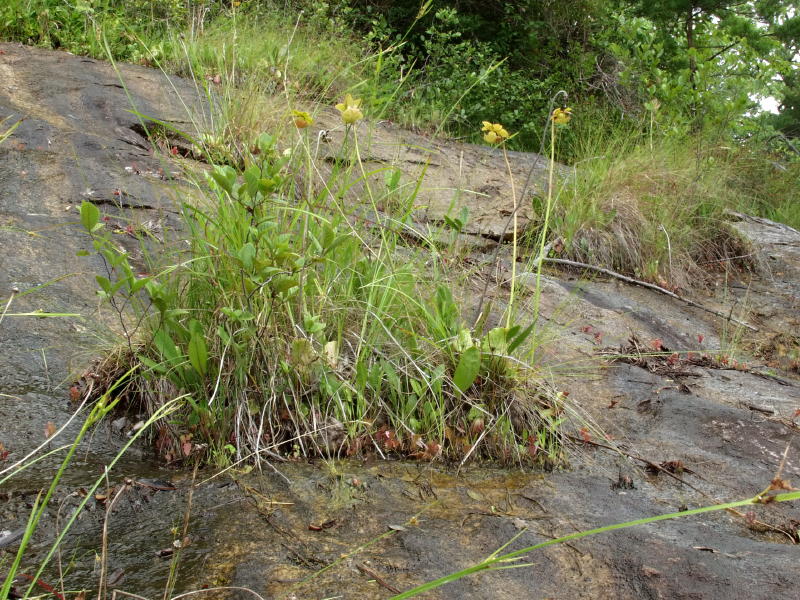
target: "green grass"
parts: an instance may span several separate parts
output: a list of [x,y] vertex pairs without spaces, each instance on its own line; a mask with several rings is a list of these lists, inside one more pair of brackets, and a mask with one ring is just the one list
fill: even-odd
[[[563,258],[597,265],[673,288],[691,289],[701,285],[716,273],[731,267],[749,269],[755,265],[746,257],[753,252],[731,227],[727,210],[761,214],[797,226],[798,189],[791,182],[800,172],[800,163],[792,163],[782,172],[746,147],[734,148],[707,141],[659,136],[653,140],[628,128],[614,135],[587,136],[579,153],[585,158],[575,164],[571,175],[559,189],[554,218],[550,228],[554,237],[560,237],[564,243]],[[537,212],[542,213],[543,201],[538,201]]]
[[191,16],[186,13],[184,3],[173,0],[132,0],[125,2],[110,0],[8,0],[0,5],[0,39],[65,50],[73,53],[101,58],[106,57],[106,46],[103,41],[103,36],[110,40],[114,56],[121,60],[136,62],[144,59],[148,55],[140,41],[145,41],[147,45],[155,45],[166,36],[171,29],[186,27]]
[[201,32],[185,40],[174,34],[170,39],[164,62],[167,70],[180,75],[205,79],[220,75],[225,84],[241,89],[258,89],[262,94],[298,96],[305,99],[324,101],[341,96],[344,92],[355,88],[369,74],[368,67],[372,54],[345,33],[327,30],[318,24],[310,23],[300,15],[289,14],[276,10],[262,10],[258,12],[224,14],[210,22]]
[[[513,304],[498,320],[506,324],[486,331],[468,326],[454,297],[457,283],[443,266],[447,257],[431,243],[409,246],[404,242],[402,226],[416,198],[416,186],[402,192],[370,183],[359,157],[358,128],[347,127],[338,159],[324,176],[317,169],[315,141],[299,129],[278,138],[263,133],[240,167],[216,166],[198,188],[199,198],[185,203],[182,211],[190,248],[149,267],[152,276],[138,277],[103,228],[97,208],[84,202],[81,218],[108,270],[99,280],[101,295],[115,307],[132,306],[134,315],[119,314],[139,327],[128,327],[127,351],[112,357],[119,371],[141,365],[139,378],[127,389],[129,403],[143,403],[151,413],[180,393],[187,396],[185,407],[156,442],[165,458],[172,460],[199,453],[218,463],[259,458],[262,451],[294,456],[358,455],[367,452],[434,458],[490,457],[506,462],[533,462],[555,465],[562,459],[560,424],[564,398],[534,375],[524,356],[530,356],[534,314],[518,325]],[[393,213],[384,213],[376,207],[391,192]],[[356,184],[363,185],[363,198],[354,204],[350,190]]]

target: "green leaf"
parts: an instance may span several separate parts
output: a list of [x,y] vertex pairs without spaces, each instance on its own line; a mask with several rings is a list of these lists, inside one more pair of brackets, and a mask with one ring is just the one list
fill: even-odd
[[463,394],[473,384],[479,373],[481,364],[481,352],[479,348],[473,346],[464,351],[461,355],[453,377],[454,384]]
[[224,190],[230,194],[233,190],[233,186],[236,180],[236,173],[234,169],[226,165],[224,166],[215,166],[214,170],[211,172],[211,176],[216,183]]
[[192,320],[190,324],[190,332],[191,332],[188,350],[189,359],[192,366],[201,376],[205,376],[207,372],[208,355],[204,332],[200,323],[196,320]]
[[141,363],[154,372],[160,374],[166,374],[167,370],[162,363],[157,363],[146,357],[147,356],[140,355],[138,358]]
[[157,331],[153,338],[153,341],[157,349],[170,365],[171,367],[175,367],[181,363],[181,355],[176,345],[168,333],[162,328]]
[[526,340],[533,330],[536,322],[532,322],[531,324],[520,333],[509,343],[508,348],[508,353],[511,354]]
[[138,292],[149,282],[150,278],[148,277],[143,277],[134,280],[130,287],[131,293],[134,294]]
[[496,354],[507,354],[507,330],[503,327],[497,327],[492,329],[488,332],[483,340],[491,353]]
[[254,198],[259,190],[259,183],[261,171],[256,165],[251,165],[243,174],[246,184],[246,188],[248,195],[252,198]]
[[92,232],[99,221],[100,215],[99,209],[92,203],[84,200],[81,205],[80,212],[81,222],[83,226],[88,232]]
[[285,293],[295,287],[300,285],[296,277],[283,276],[285,277],[276,277],[273,286],[274,290],[278,293]]
[[341,234],[327,244],[324,250],[324,255],[330,252],[343,243],[353,238],[348,234]]
[[324,331],[326,324],[320,320],[320,317],[318,316],[305,313],[303,318],[304,324],[304,328],[309,335],[313,335],[322,331]]
[[252,243],[248,242],[242,246],[238,252],[238,256],[243,265],[247,270],[251,270],[253,265],[253,260],[256,254],[256,248]]
[[100,287],[106,294],[111,295],[112,291],[112,287],[111,283],[109,279],[105,277],[100,275],[95,276],[96,281]]

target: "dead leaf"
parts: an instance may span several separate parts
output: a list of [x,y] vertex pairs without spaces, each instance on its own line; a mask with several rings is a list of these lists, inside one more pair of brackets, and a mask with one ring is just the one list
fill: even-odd
[[46,425],[44,430],[45,438],[48,439],[52,437],[55,433],[57,429],[55,424],[51,421],[48,421]]
[[785,480],[778,477],[775,477],[771,482],[769,489],[772,490],[779,490],[792,491],[796,489],[790,485],[789,480]]
[[466,494],[472,499],[477,501],[481,501],[485,500],[484,496],[477,492],[473,490],[469,489],[467,489]]
[[591,436],[587,428],[585,427],[584,427],[579,430],[579,434],[582,439],[585,443],[589,443],[593,440],[591,440]]
[[309,524],[308,529],[312,531],[321,531],[325,529],[329,529],[335,525],[337,521],[335,519],[331,519],[320,524],[319,525],[315,524]]

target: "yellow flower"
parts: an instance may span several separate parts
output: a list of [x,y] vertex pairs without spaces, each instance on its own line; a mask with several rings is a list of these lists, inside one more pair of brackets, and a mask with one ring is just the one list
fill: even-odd
[[313,119],[308,112],[296,110],[292,110],[291,113],[294,120],[294,123],[298,129],[303,129],[313,124]]
[[555,108],[551,116],[552,120],[557,124],[565,124],[569,122],[571,118],[572,114],[572,109],[568,107],[562,108]]
[[361,99],[354,99],[348,92],[343,103],[336,104],[336,109],[340,111],[343,122],[348,125],[352,124],[363,118],[363,114],[359,107],[361,104]]
[[493,124],[487,121],[482,121],[483,126],[481,131],[485,132],[484,139],[487,143],[494,144],[500,143],[506,140],[510,137],[509,133],[501,124],[497,123]]

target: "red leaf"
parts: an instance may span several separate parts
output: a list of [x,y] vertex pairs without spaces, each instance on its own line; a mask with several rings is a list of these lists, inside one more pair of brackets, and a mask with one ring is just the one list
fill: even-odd
[[375,440],[387,450],[395,450],[401,448],[402,444],[398,439],[396,433],[385,426],[383,426],[375,433]]
[[529,436],[528,441],[528,451],[531,458],[535,458],[539,451],[539,447],[534,436]]
[[653,349],[657,351],[661,351],[663,348],[663,343],[661,339],[660,338],[656,338],[656,339],[651,340],[650,345]]

